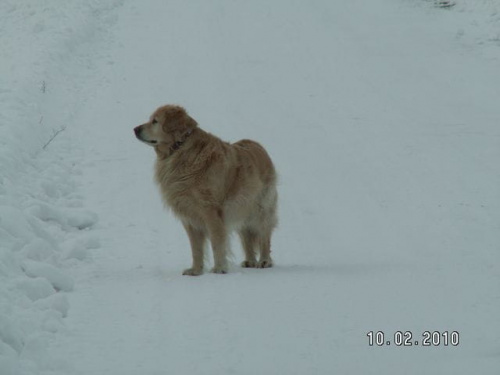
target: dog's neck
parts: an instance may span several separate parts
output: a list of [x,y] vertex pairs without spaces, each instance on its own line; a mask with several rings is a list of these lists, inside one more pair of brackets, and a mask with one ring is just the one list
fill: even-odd
[[178,150],[179,150],[186,141],[193,133],[195,129],[191,129],[186,133],[184,135],[180,141],[177,141],[167,149],[160,148],[160,146],[155,147],[155,150],[157,155],[159,159],[166,159],[170,157]]
[[192,134],[193,130],[193,128],[186,133],[184,135],[182,140],[180,141],[176,141],[171,147],[172,153],[179,149],[185,142],[190,135]]

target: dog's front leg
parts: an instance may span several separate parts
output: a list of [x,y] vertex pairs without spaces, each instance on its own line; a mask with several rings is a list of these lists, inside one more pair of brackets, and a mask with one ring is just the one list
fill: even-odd
[[206,240],[206,234],[204,231],[194,227],[191,224],[183,222],[184,227],[188,235],[190,242],[192,253],[192,267],[184,270],[183,275],[197,276],[203,274],[204,260],[204,247]]
[[216,209],[209,213],[206,221],[206,225],[210,239],[214,258],[214,266],[211,271],[211,272],[219,274],[224,274],[228,272],[227,258],[228,244],[228,234],[225,225],[222,210],[220,209]]

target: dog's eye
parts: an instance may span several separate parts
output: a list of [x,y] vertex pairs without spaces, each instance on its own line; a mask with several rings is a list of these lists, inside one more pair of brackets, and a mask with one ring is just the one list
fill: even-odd
[[153,119],[152,124],[156,124],[157,122],[157,120],[155,119]]

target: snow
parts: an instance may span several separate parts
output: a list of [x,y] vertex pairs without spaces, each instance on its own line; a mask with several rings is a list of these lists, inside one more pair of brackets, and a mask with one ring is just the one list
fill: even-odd
[[[4,0],[0,5],[0,220],[0,375],[137,374],[399,374],[497,374],[500,367],[499,311],[500,305],[499,246],[500,206],[498,162],[500,153],[498,98],[500,93],[500,2],[496,0],[457,0],[455,7],[440,9],[431,1],[398,0],[330,2],[267,1],[99,1],[73,2]],[[152,177],[154,154],[135,139],[132,128],[145,121],[158,104],[181,103],[204,129],[230,141],[251,137],[266,146],[280,173],[280,226],[273,239],[274,268],[266,270],[239,269],[242,254],[235,238],[232,242],[235,263],[228,275],[181,276],[190,261],[189,243],[180,223],[163,207]],[[460,332],[459,346],[422,347],[368,346],[368,331],[383,331],[391,341],[395,331],[411,331],[417,341],[425,330]]]
[[79,193],[76,178],[81,171],[76,162],[81,157],[75,144],[56,145],[57,138],[51,139],[55,133],[69,126],[76,115],[88,89],[85,79],[91,70],[91,56],[82,54],[83,46],[88,45],[95,54],[98,49],[97,37],[106,38],[105,23],[113,17],[111,3],[100,5],[98,1],[62,4],[58,1],[7,1],[0,3],[0,42],[2,46],[0,85],[0,354],[0,374],[5,375],[17,375],[47,373],[68,373],[60,358],[49,354],[47,347],[52,338],[66,330],[64,321],[69,309],[67,293],[74,288],[74,279],[70,272],[75,260],[86,261],[88,249],[98,247],[98,239],[85,231],[97,221],[96,214],[84,208],[84,197]]

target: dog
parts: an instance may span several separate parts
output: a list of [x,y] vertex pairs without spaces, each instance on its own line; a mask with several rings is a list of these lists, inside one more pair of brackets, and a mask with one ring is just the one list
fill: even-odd
[[[224,274],[228,272],[229,234],[234,230],[238,232],[245,256],[241,266],[248,268],[268,268],[273,266],[271,255],[271,236],[277,225],[277,175],[272,161],[265,149],[258,143],[247,139],[231,144],[201,129],[196,122],[182,107],[175,105],[166,105],[157,109],[150,117],[149,121],[134,128],[137,139],[154,148],[156,153],[155,176],[164,203],[180,219],[189,238],[192,254],[192,267],[184,270],[183,275],[198,276],[204,272],[204,248],[208,238],[211,244],[214,260],[213,273]],[[257,249],[260,253],[257,261]]]

